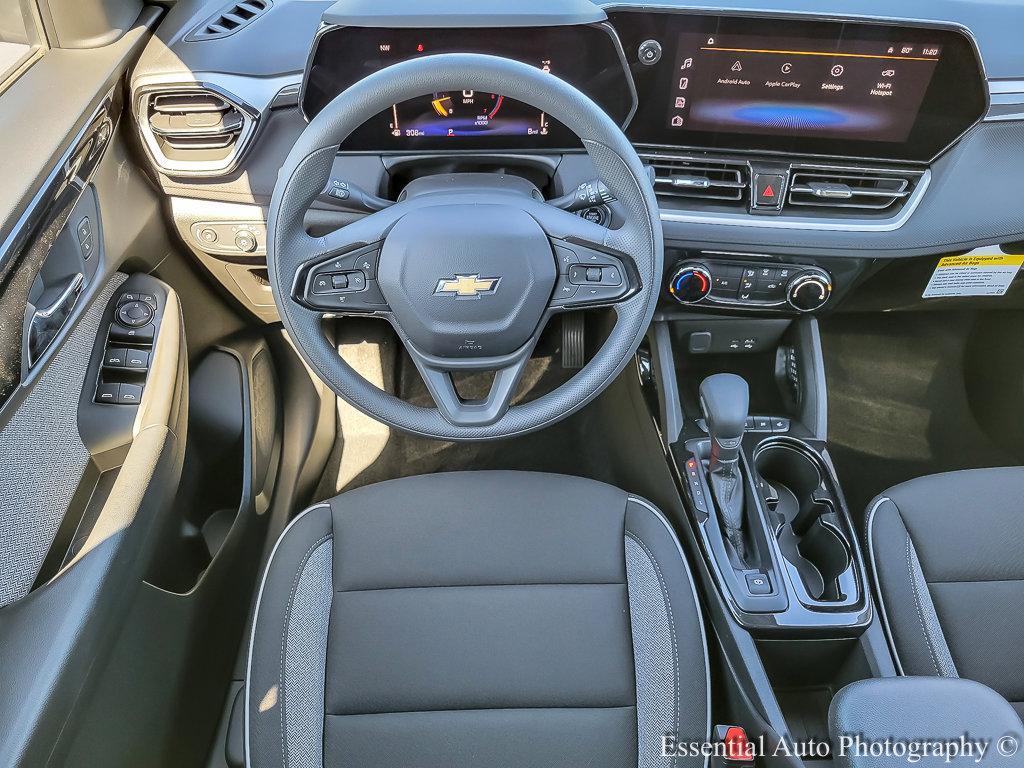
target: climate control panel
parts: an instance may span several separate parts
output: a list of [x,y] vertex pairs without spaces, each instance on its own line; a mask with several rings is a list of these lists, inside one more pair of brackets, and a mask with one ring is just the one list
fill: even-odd
[[683,305],[695,305],[739,309],[762,309],[805,312],[812,312],[825,306],[832,294],[832,277],[827,271],[818,267],[803,265],[771,264],[702,258],[689,258],[679,262],[669,277],[667,288],[670,295]]

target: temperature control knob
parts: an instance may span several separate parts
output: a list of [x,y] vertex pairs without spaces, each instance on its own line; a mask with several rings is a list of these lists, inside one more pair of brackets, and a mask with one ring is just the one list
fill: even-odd
[[831,277],[823,270],[817,269],[803,270],[794,277],[787,286],[787,299],[790,305],[795,309],[802,312],[810,312],[821,308],[828,300],[832,290]]
[[669,282],[669,291],[676,300],[684,304],[692,304],[701,301],[710,293],[712,285],[712,277],[709,268],[701,262],[684,262],[677,267]]

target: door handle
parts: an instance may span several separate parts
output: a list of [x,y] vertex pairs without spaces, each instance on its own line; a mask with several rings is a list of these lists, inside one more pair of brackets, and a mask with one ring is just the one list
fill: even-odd
[[66,323],[76,305],[85,285],[84,273],[79,272],[72,276],[56,298],[44,307],[36,307],[29,322],[27,352],[29,369],[35,365]]

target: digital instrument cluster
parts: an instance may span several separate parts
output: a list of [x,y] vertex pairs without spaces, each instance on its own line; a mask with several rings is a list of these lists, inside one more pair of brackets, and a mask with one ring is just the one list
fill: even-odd
[[[595,100],[622,125],[635,108],[635,95],[624,54],[612,29],[606,24],[529,29],[467,29],[450,28],[422,30],[343,27],[329,29],[318,37],[304,84],[302,104],[307,117],[312,118],[337,94],[366,75],[403,60],[447,52],[485,53],[515,59],[571,82]],[[348,150],[421,150],[486,148],[531,149],[562,149],[579,147],[578,140],[565,127],[540,110],[499,94],[465,90],[435,92],[395,105],[353,133],[342,148]]]

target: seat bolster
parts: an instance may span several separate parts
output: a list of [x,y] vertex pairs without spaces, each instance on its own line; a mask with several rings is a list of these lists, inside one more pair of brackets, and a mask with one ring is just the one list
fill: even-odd
[[637,709],[640,768],[702,766],[704,759],[697,757],[668,759],[661,757],[663,736],[670,734],[680,742],[707,740],[710,729],[710,684],[706,641],[700,606],[690,569],[674,531],[662,513],[643,499],[630,496],[625,515],[625,553],[637,683]]
[[935,609],[930,590],[920,563],[917,550],[896,502],[887,496],[879,496],[869,506],[867,521],[868,548],[882,615],[896,655],[899,668],[906,675],[957,677],[957,671]]
[[[308,590],[319,585],[327,590],[327,607],[329,611],[332,582],[330,577],[332,522],[330,507],[326,503],[311,507],[295,518],[282,535],[271,554],[259,594],[250,644],[246,691],[246,768],[282,768],[286,765],[308,767],[309,763],[286,758],[285,703],[284,681],[286,663],[293,668],[307,666],[294,658],[294,651],[300,646],[305,649],[317,646],[306,637],[294,645],[292,659],[288,658],[289,620],[294,608],[311,611]],[[319,741],[323,734],[322,677],[324,662],[321,658],[311,669],[320,673]],[[300,622],[307,631],[320,631],[304,616]],[[318,574],[310,579],[308,566],[318,568]],[[318,601],[322,609],[323,595],[315,595]],[[305,570],[308,579],[299,585]],[[326,643],[326,621],[322,635]],[[302,681],[314,685],[316,681]]]

